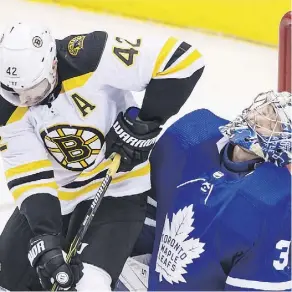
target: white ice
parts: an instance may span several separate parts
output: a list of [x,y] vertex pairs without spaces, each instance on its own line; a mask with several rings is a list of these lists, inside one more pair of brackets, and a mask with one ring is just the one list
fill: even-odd
[[[193,43],[205,57],[206,67],[204,74],[195,89],[191,97],[181,110],[178,116],[195,109],[205,107],[228,119],[234,118],[240,110],[248,105],[253,97],[261,92],[277,88],[277,49],[236,40],[213,35],[208,35],[189,29],[183,29],[106,15],[79,11],[73,8],[65,8],[17,0],[0,0],[0,32],[12,21],[32,21],[44,23],[50,27],[57,39],[69,35],[89,32],[95,30],[105,30],[113,32],[118,36],[140,37],[149,34],[173,35]],[[0,164],[0,232],[13,208],[3,208],[4,204],[11,203],[12,199],[7,189],[3,174],[2,161]],[[138,93],[136,99],[141,101],[142,93]]]

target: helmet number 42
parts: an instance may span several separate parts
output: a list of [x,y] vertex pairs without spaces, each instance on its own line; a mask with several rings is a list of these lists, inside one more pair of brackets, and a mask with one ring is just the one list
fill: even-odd
[[7,74],[11,76],[17,76],[17,72],[16,74],[17,68],[15,67],[8,67],[6,71]]

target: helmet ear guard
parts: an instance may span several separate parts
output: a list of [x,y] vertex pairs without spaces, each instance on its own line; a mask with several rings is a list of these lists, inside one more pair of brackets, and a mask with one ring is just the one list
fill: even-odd
[[284,166],[290,164],[292,159],[291,120],[291,111],[292,107],[291,102],[291,93],[286,92],[278,93],[271,91],[257,95],[252,104],[249,108],[243,110],[242,114],[228,124],[219,128],[222,133],[227,136],[232,143],[252,152],[268,161],[280,166]]
[[23,23],[18,23],[7,28],[2,37],[0,43],[0,94],[9,102],[17,106],[30,106],[38,104],[52,92],[56,83],[57,75],[56,43],[49,30],[39,25],[31,25]]

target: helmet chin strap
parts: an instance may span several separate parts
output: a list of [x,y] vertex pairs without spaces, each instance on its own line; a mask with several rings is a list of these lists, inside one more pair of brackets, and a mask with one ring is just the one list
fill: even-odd
[[23,97],[25,96],[21,95],[19,96],[20,102],[20,106],[26,106],[27,100]]
[[52,103],[57,97],[58,96],[60,91],[61,91],[61,86],[62,86],[61,82],[59,82],[58,74],[57,73],[55,80],[55,81],[52,86],[52,90],[50,90],[50,91],[46,96],[39,104],[40,105],[48,105]]

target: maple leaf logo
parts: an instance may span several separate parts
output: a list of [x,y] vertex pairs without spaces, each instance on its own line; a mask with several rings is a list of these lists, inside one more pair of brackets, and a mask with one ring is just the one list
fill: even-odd
[[194,262],[193,260],[200,257],[200,254],[204,252],[203,246],[204,248],[205,243],[200,242],[199,238],[196,239],[192,238],[187,239],[190,233],[196,228],[193,227],[194,217],[193,204],[173,214],[172,220],[171,224],[167,213],[158,252],[155,271],[159,273],[159,279],[160,283],[164,279],[171,284],[176,283],[183,282],[185,283],[186,281],[183,275],[187,273],[186,266]]

